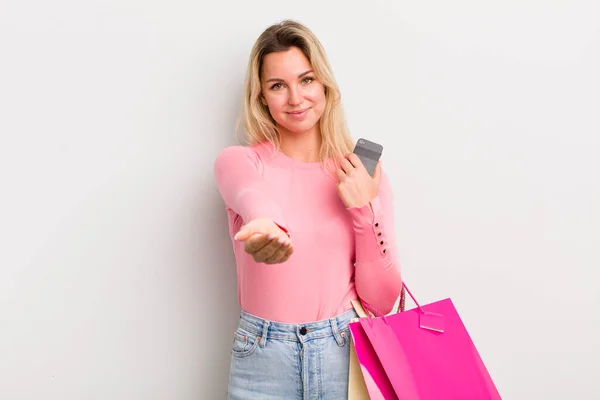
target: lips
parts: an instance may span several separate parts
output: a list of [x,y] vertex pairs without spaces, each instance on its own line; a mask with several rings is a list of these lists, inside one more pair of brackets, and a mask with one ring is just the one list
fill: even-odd
[[310,107],[305,109],[288,112],[288,115],[293,118],[296,119],[303,119],[307,114],[308,110],[310,110]]
[[300,115],[304,113],[309,109],[308,108],[304,109],[295,111],[288,112],[289,114],[294,115]]

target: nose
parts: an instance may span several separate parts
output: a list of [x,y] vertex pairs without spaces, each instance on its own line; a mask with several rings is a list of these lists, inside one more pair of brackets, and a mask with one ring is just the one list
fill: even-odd
[[291,106],[296,106],[302,103],[302,95],[300,91],[297,87],[291,85],[288,94],[288,104]]

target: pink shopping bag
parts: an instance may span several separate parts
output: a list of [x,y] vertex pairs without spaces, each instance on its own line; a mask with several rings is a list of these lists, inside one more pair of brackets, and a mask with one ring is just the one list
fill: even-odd
[[362,307],[372,312],[376,317],[372,318],[363,318],[349,324],[353,343],[369,395],[373,399],[426,400],[457,400],[462,399],[485,400],[497,400],[501,398],[477,350],[451,300],[447,299],[420,306],[406,286],[404,288],[416,304],[416,308],[403,312],[385,316],[368,304],[361,300]]

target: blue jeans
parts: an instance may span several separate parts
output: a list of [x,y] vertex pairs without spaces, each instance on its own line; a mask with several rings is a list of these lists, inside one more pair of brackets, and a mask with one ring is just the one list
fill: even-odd
[[230,370],[228,393],[228,400],[246,400],[250,399],[269,400],[309,400],[334,400],[347,399],[348,389],[349,348],[350,344],[348,325],[351,319],[357,317],[353,309],[339,316],[326,320],[297,325],[272,322],[242,312],[238,328],[234,334]]

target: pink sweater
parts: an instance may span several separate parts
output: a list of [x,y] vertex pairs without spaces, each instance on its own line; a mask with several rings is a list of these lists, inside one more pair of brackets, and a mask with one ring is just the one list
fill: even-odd
[[[239,301],[242,310],[268,320],[296,324],[328,319],[352,308],[351,301],[360,297],[384,313],[389,312],[400,292],[401,280],[395,241],[392,196],[388,178],[382,173],[378,196],[371,201],[372,211],[368,204],[359,208],[346,208],[336,192],[337,179],[326,172],[320,163],[306,163],[291,159],[267,141],[258,145],[228,147],[219,154],[214,164],[214,175],[225,204],[237,267]],[[233,240],[234,236],[244,223],[259,217],[269,218],[289,232],[295,251],[286,262],[279,264],[256,263],[244,250],[244,242]]]

